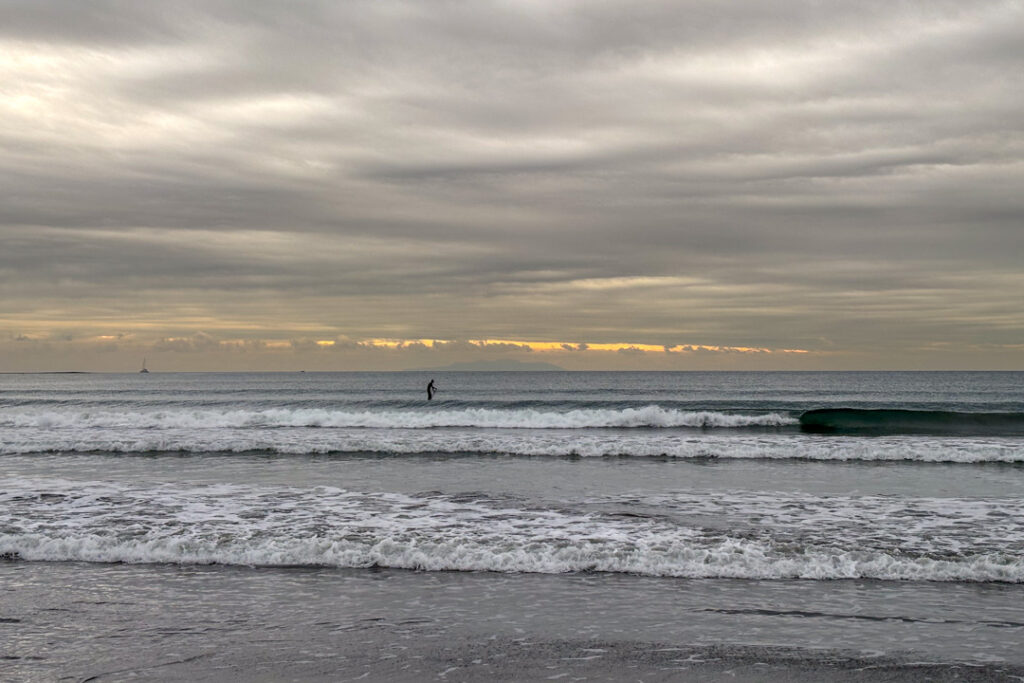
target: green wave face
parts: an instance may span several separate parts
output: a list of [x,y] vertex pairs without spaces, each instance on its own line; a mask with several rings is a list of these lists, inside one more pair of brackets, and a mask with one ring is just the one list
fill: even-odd
[[838,408],[805,411],[799,418],[801,431],[812,433],[929,434],[987,435],[1024,435],[1024,413],[978,413],[938,411],[882,409],[858,409]]

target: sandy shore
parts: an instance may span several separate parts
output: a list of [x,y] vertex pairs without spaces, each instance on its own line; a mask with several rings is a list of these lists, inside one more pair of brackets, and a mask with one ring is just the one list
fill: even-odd
[[497,639],[451,642],[414,641],[400,647],[390,646],[381,626],[369,626],[325,642],[297,642],[288,647],[251,647],[190,653],[164,661],[132,662],[138,653],[125,652],[125,661],[78,671],[66,678],[81,681],[323,681],[535,681],[555,680],[568,681],[807,681],[1015,681],[1024,671],[1005,666],[901,662],[886,658],[858,658],[842,652],[820,652],[796,649],[728,646],[690,647],[668,644],[562,641],[532,642]]
[[[1015,658],[1021,624],[1006,619],[1022,587],[985,587],[960,597],[958,606],[949,586],[842,582],[677,581],[601,575],[540,575],[352,570],[24,562],[0,560],[0,680],[5,681],[575,681],[1017,681],[1024,676],[1024,663]],[[944,618],[932,609],[920,620],[880,614],[885,605],[910,599],[921,603],[942,597],[960,618]],[[975,621],[965,621],[963,603],[990,595],[994,607],[975,609]],[[850,609],[846,617],[823,611],[826,606]]]

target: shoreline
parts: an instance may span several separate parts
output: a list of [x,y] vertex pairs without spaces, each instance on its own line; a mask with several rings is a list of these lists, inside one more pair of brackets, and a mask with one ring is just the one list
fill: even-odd
[[[813,683],[821,680],[870,683],[885,681],[917,682],[974,681],[1013,681],[1024,675],[1024,668],[1001,664],[907,661],[891,657],[867,657],[836,650],[725,645],[691,646],[668,643],[656,643],[556,640],[535,641],[493,638],[450,640],[440,643],[429,640],[391,644],[372,630],[384,627],[369,625],[326,642],[295,642],[289,647],[242,647],[231,651],[206,649],[158,661],[136,663],[109,669],[98,666],[83,672],[82,681],[117,680],[129,677],[133,680],[255,682],[294,679],[313,682],[344,681],[389,681],[409,683],[425,680],[464,681],[584,680],[589,681],[693,681],[726,680],[740,683],[771,682]],[[330,646],[331,652],[313,650]]]
[[1016,587],[904,584],[869,581],[826,582],[654,579],[634,576],[514,574],[363,569],[250,568],[227,566],[138,565],[13,561],[0,563],[0,661],[9,680],[278,681],[461,681],[584,680],[705,681],[1012,681],[1024,676],[1019,650],[1019,626],[1005,621],[1008,607],[1022,592]]

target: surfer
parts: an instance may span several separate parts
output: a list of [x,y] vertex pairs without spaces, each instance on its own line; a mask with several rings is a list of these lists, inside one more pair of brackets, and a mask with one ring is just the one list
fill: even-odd
[[427,386],[427,393],[428,401],[432,399],[435,392],[436,394],[437,389],[434,384],[434,380],[432,378]]

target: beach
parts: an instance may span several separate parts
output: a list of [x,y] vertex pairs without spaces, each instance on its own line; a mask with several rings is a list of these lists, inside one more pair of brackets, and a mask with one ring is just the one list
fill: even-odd
[[1024,672],[1019,646],[1017,590],[974,587],[951,591],[932,585],[886,585],[880,582],[837,582],[823,587],[788,581],[765,588],[749,581],[708,580],[660,581],[591,574],[562,576],[366,570],[146,566],[69,563],[5,564],[0,569],[4,587],[5,680],[611,680],[1012,680]]

